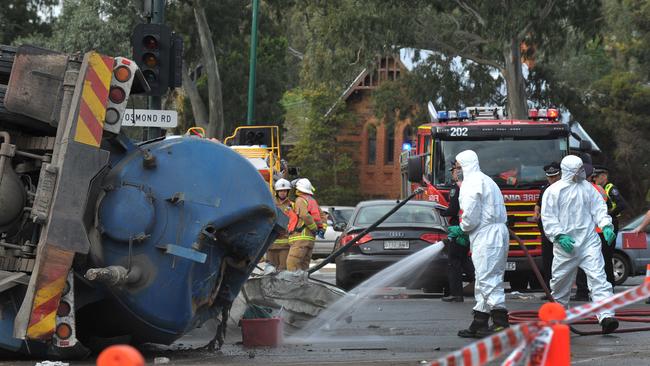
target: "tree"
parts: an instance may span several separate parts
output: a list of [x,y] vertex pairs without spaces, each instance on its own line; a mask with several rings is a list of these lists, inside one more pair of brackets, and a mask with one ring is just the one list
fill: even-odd
[[15,39],[33,34],[44,34],[50,31],[50,22],[53,16],[51,10],[53,5],[58,4],[58,0],[4,0],[0,10],[0,44],[12,44]]
[[[316,20],[310,23],[317,28],[312,34],[321,34],[319,44],[313,50],[332,57],[342,56],[350,62],[355,62],[355,58],[350,56],[349,49],[357,49],[357,59],[367,63],[378,54],[405,47],[437,51],[450,57],[457,56],[498,70],[506,82],[508,108],[511,116],[517,118],[527,118],[527,100],[521,62],[521,47],[523,43],[531,45],[530,49],[550,50],[563,44],[566,32],[588,33],[595,28],[600,5],[598,1],[579,0],[562,2],[556,1],[466,1],[462,0],[450,1],[389,1],[373,0],[361,1],[343,0],[324,3],[314,0],[304,7]],[[318,66],[310,63],[308,71],[320,74]],[[537,58],[542,59],[545,53],[538,52]],[[338,47],[346,47],[349,51],[341,51]]]

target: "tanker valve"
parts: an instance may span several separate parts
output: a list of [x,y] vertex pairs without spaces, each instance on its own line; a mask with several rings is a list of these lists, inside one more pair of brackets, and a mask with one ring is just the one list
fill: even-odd
[[121,266],[111,266],[103,268],[92,268],[88,270],[84,276],[88,281],[95,281],[112,286],[117,286],[137,282],[140,277],[140,271],[135,267],[130,271]]

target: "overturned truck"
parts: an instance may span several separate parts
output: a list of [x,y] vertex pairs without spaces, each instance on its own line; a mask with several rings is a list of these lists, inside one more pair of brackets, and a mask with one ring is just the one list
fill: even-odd
[[169,344],[209,319],[227,319],[226,313],[260,257],[286,223],[276,209],[272,197],[259,173],[240,155],[220,143],[193,137],[167,137],[141,143],[131,142],[119,128],[131,93],[146,92],[149,86],[133,61],[120,57],[110,57],[93,52],[86,53],[82,58],[29,46],[13,47],[0,46],[0,348],[43,357],[77,358],[86,355],[89,349],[112,341]]

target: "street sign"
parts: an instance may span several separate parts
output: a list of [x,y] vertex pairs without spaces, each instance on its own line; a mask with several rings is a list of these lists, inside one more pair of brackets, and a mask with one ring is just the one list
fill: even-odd
[[122,120],[122,126],[152,127],[169,128],[175,128],[178,124],[177,112],[172,110],[156,110],[134,109],[127,109]]

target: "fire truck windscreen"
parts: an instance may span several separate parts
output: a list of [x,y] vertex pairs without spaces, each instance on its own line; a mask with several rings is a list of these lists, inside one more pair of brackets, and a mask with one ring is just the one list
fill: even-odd
[[567,153],[567,143],[566,138],[535,140],[525,139],[505,138],[492,140],[475,141],[452,141],[438,140],[436,144],[435,161],[433,165],[434,173],[434,181],[436,185],[446,185],[451,183],[451,173],[449,169],[452,165],[457,154],[468,149],[474,150],[479,156],[481,170],[493,179],[500,186],[514,188],[536,187],[546,183],[546,178],[543,170],[544,166],[554,161],[560,162]]

